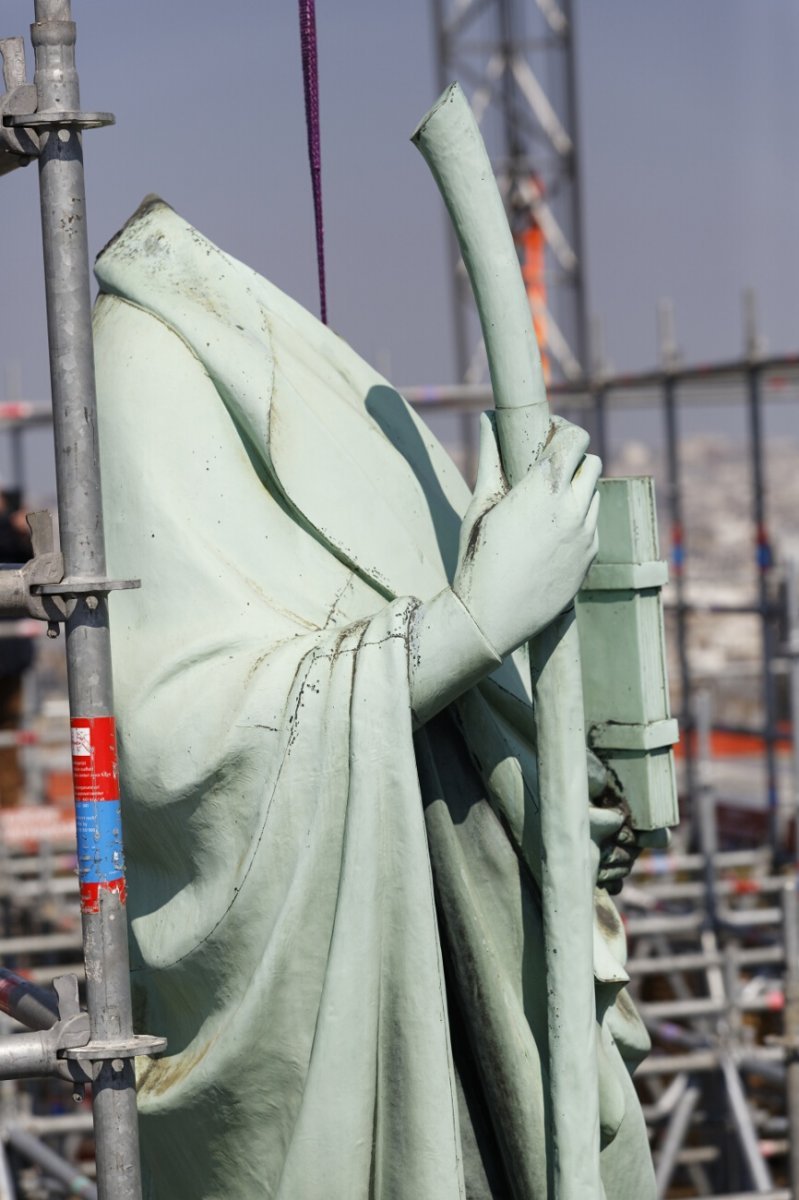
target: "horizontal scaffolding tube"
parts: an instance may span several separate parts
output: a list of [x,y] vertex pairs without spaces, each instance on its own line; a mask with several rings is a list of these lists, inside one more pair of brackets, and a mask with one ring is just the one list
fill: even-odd
[[58,1001],[54,991],[40,988],[23,977],[0,967],[0,1011],[13,1018],[33,1030],[47,1030],[58,1020]]
[[[698,952],[629,960],[625,965],[625,969],[631,976],[668,974],[674,971],[703,971],[711,967],[723,967],[726,959],[720,954],[712,954]],[[766,965],[778,965],[784,962],[786,956],[781,946],[768,946],[749,949],[732,949],[730,953],[735,964],[739,967],[748,967]]]
[[13,1126],[6,1130],[6,1143],[29,1161],[40,1167],[47,1175],[65,1186],[69,1195],[86,1198],[84,1200],[97,1200],[98,1192],[95,1184],[33,1135],[18,1127]]
[[[705,915],[700,912],[673,914],[666,914],[658,912],[637,916],[630,916],[625,919],[628,937],[664,934],[677,934],[700,931],[705,921]],[[728,908],[719,911],[719,917],[722,924],[741,929],[780,925],[782,918],[781,909],[768,907],[748,910],[732,910]]]
[[[781,893],[784,887],[784,877],[771,876],[758,879],[732,880],[718,879],[714,881],[713,888],[716,895],[723,897],[737,896],[746,897],[766,894]],[[703,881],[668,882],[648,883],[646,889],[646,895],[655,901],[676,901],[690,899],[700,899],[706,894],[707,886]]]
[[[635,1069],[635,1078],[653,1075],[675,1074],[685,1072],[702,1073],[719,1070],[721,1063],[720,1054],[712,1049],[701,1049],[694,1051],[676,1054],[651,1054]],[[755,1072],[761,1067],[769,1067],[784,1063],[784,1051],[779,1047],[759,1047],[754,1051],[749,1052],[738,1061],[742,1070]]]
[[12,1123],[14,1128],[23,1129],[41,1138],[51,1136],[65,1136],[72,1133],[91,1133],[93,1128],[92,1113],[84,1111],[62,1113],[50,1116],[24,1115],[15,1116]]
[[48,1076],[54,1073],[56,1057],[52,1036],[44,1032],[33,1032],[0,1038],[0,1080]]
[[[652,1002],[638,1001],[639,1010],[644,1018],[650,1020],[685,1020],[699,1017],[718,1016],[726,1012],[730,1006],[729,1001],[708,997],[697,997],[684,1000],[680,999]],[[784,1000],[782,992],[776,989],[771,995],[737,1000],[734,1008],[744,1012],[761,1012],[778,1011],[782,1008]]]
[[[678,366],[610,377],[580,385],[556,383],[547,388],[550,398],[567,400],[570,405],[592,405],[595,392],[600,391],[608,398],[612,393],[663,388],[664,380],[669,379],[677,384],[718,381],[743,383],[752,364],[747,358],[709,365],[694,365]],[[420,408],[468,408],[483,409],[493,407],[493,392],[488,384],[413,385],[399,390],[411,404]],[[766,374],[776,371],[799,371],[799,356],[791,355],[758,359],[758,371]],[[658,405],[662,398],[656,394],[650,401]]]
[[786,1189],[778,1189],[765,1192],[750,1192],[730,1194],[716,1197],[716,1200],[792,1200],[792,1194],[790,1190]]
[[[666,853],[648,853],[636,862],[632,875],[633,879],[642,875],[662,875],[669,872],[704,871],[705,856],[698,853],[690,854]],[[712,856],[714,864],[720,870],[737,868],[765,866],[771,863],[770,852],[766,849],[749,850],[721,851]]]
[[[0,956],[34,955],[44,953],[53,953],[66,950],[74,950],[82,945],[80,930],[74,932],[25,936],[0,939]],[[39,890],[40,895],[48,890],[40,885]],[[64,973],[60,968],[58,973]]]

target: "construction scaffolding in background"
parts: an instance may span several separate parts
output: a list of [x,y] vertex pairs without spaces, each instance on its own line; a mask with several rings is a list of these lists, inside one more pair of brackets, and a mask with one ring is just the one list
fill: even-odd
[[[433,0],[439,90],[457,78],[466,91],[486,145],[519,249],[542,357],[549,363],[553,379],[576,380],[588,375],[584,278],[581,245],[575,51],[570,0]],[[471,290],[452,241],[457,373],[466,382],[479,382],[487,373]]]
[[[456,78],[467,92],[492,164],[518,251],[546,380],[578,381],[590,375],[581,220],[578,121],[575,50],[570,0],[432,0],[438,87],[441,92]],[[478,384],[488,378],[487,360],[471,289],[452,230],[447,230],[454,321],[455,377],[463,383]],[[464,421],[461,437],[474,452],[474,428]]]

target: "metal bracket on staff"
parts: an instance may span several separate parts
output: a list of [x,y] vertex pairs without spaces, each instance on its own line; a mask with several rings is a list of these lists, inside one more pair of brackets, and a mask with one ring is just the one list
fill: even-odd
[[51,637],[65,624],[84,955],[88,1014],[79,1012],[76,982],[60,980],[54,996],[0,971],[0,1004],[35,1032],[0,1040],[0,1078],[55,1074],[71,1079],[79,1095],[88,1081],[92,1088],[99,1200],[141,1200],[134,1058],[164,1050],[165,1039],[133,1032],[128,958],[125,875],[111,672],[108,593],[140,585],[137,581],[107,579],[98,452],[82,132],[114,123],[112,114],[82,111],[75,59],[76,30],[69,0],[34,0],[35,20],[30,31],[36,60],[33,84],[27,81],[23,38],[0,38],[4,91],[0,96],[0,175],[37,161],[39,173],[60,539],[56,548],[52,515],[43,511],[29,516],[35,557],[21,569],[0,571],[0,616],[28,615],[47,622]]

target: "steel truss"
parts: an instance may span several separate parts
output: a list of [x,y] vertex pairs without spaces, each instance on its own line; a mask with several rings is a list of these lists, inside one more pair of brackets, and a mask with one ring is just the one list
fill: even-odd
[[[440,90],[457,78],[468,94],[486,143],[519,249],[543,361],[554,377],[574,381],[589,373],[580,208],[575,54],[571,0],[433,0],[438,80]],[[476,320],[471,292],[454,240],[450,239],[450,261],[455,299],[456,375],[466,382],[478,382],[486,376],[485,354]]]

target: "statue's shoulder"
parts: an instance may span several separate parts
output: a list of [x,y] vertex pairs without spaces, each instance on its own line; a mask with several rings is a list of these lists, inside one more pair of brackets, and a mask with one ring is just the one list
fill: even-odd
[[248,446],[298,518],[340,558],[352,565],[388,597],[407,593],[430,597],[444,586],[455,567],[461,518],[470,493],[447,452],[397,392],[351,346],[273,284],[214,245],[163,201],[149,196],[98,257],[95,269],[102,292],[121,298],[153,314],[178,334],[203,364]]

